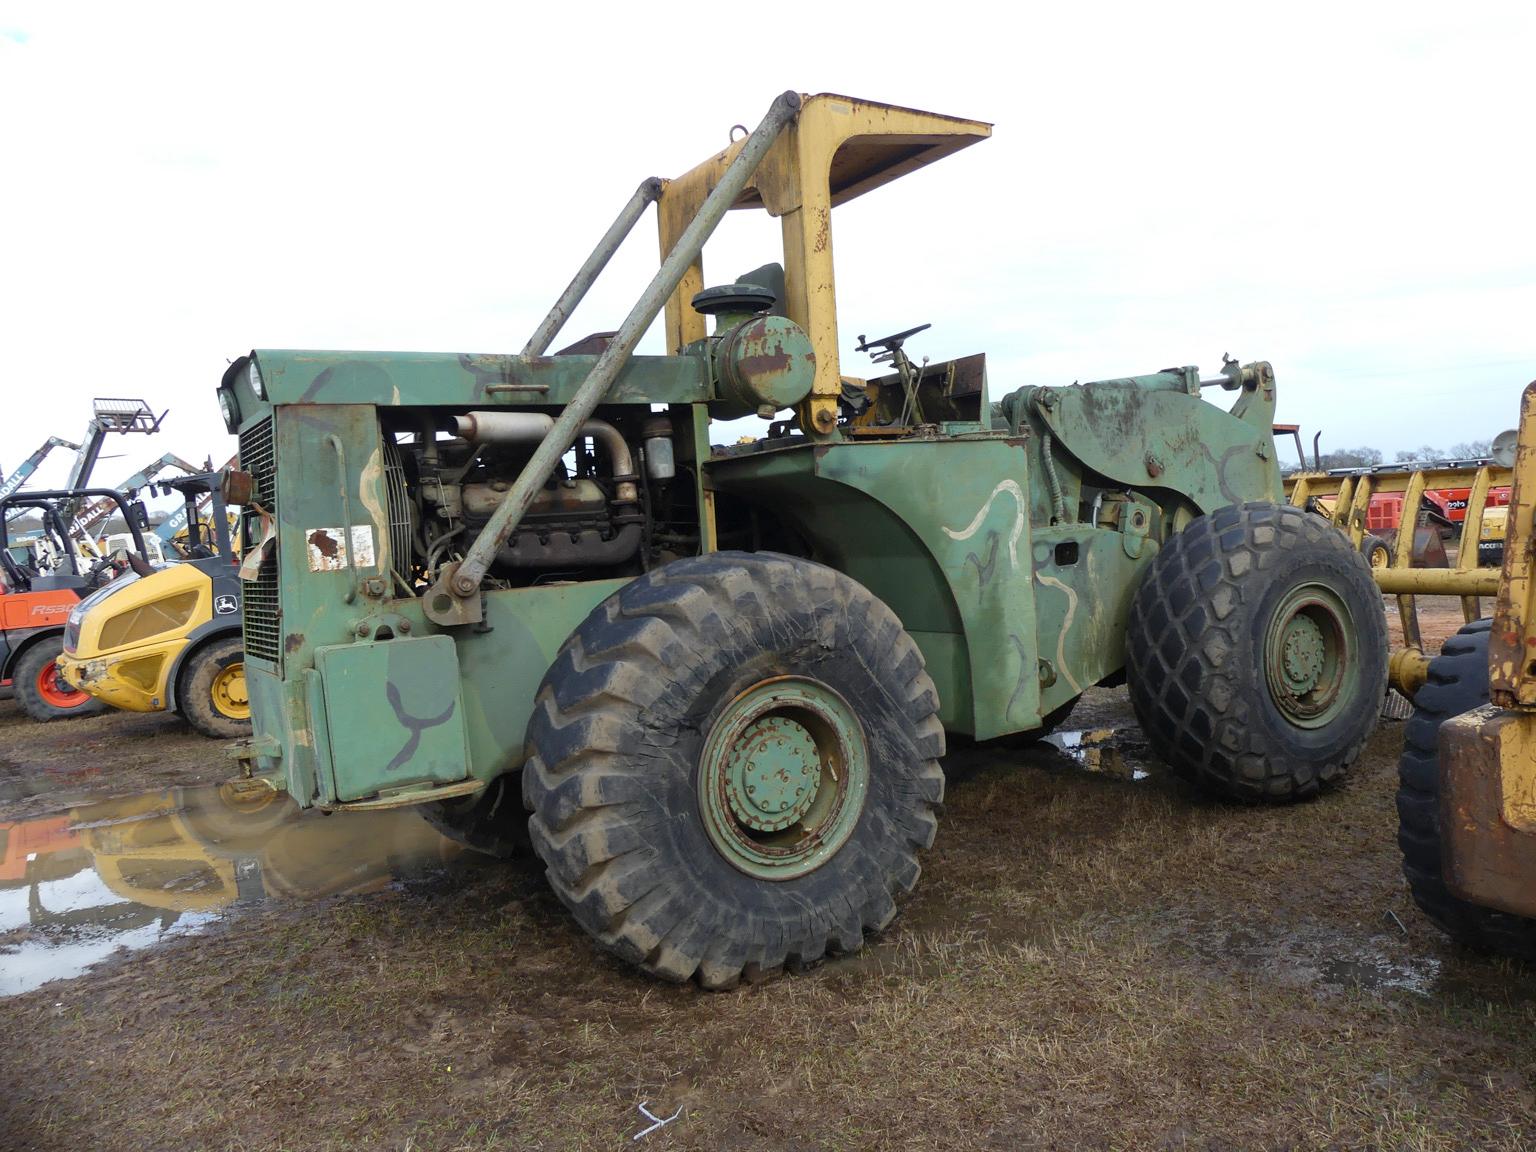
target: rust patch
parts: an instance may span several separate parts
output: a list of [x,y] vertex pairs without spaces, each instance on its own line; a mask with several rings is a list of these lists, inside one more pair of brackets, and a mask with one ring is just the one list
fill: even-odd
[[1529,880],[1536,872],[1536,835],[1512,826],[1506,815],[1506,786],[1518,785],[1520,773],[1506,771],[1504,760],[1518,761],[1522,753],[1521,727],[1530,721],[1526,715],[1486,706],[1444,725],[1441,730],[1440,823],[1444,840],[1445,880],[1454,895],[1477,904],[1526,917],[1536,916],[1536,901]]
[[740,369],[750,376],[755,378],[789,373],[793,358],[787,354],[762,353],[740,357],[737,362]]
[[297,651],[304,644],[304,638],[302,634],[296,632],[287,634],[284,640],[284,652],[290,655]]
[[315,548],[325,559],[332,559],[337,556],[339,549],[337,540],[328,532],[324,530],[316,530],[308,536],[307,541],[311,547]]

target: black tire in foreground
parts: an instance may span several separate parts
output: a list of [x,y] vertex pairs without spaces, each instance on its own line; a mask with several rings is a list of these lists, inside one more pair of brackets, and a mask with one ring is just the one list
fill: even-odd
[[503,859],[526,855],[529,848],[528,819],[518,794],[516,773],[496,777],[481,791],[471,796],[420,805],[419,810],[430,825],[445,836],[479,852]]
[[13,669],[12,682],[14,697],[24,713],[36,722],[97,715],[108,710],[106,703],[68,684],[58,672],[56,660],[62,653],[63,643],[61,635],[53,635],[37,641],[22,655]]
[[189,657],[178,675],[177,710],[195,731],[212,739],[235,739],[251,735],[252,725],[243,664],[243,641],[238,635],[208,641]]
[[895,895],[913,887],[921,871],[916,854],[932,843],[945,782],[937,761],[945,750],[937,694],[914,642],[888,607],[849,577],[819,564],[778,554],[725,552],[672,563],[633,581],[598,607],[566,643],[545,678],[529,729],[530,758],[522,776],[532,839],[554,889],[585,929],[610,950],[657,976],[721,989],[747,977],[861,948],[866,933],[883,929],[896,913]]
[[1287,802],[1310,797],[1342,777],[1374,730],[1387,686],[1387,634],[1381,600],[1363,556],[1327,521],[1286,504],[1250,503],[1224,508],[1200,518],[1166,544],[1154,558],[1132,602],[1128,640],[1128,685],[1136,715],[1154,748],[1178,774],[1219,795],[1245,802]]
[[1397,804],[1399,819],[1398,841],[1403,857],[1403,870],[1415,903],[1436,926],[1457,942],[1472,948],[1536,960],[1536,921],[1467,902],[1453,895],[1445,885],[1442,861],[1438,735],[1443,721],[1489,703],[1488,654],[1489,620],[1470,623],[1448,640],[1429,666],[1427,683],[1415,694],[1413,715],[1405,727],[1404,749],[1400,759]]

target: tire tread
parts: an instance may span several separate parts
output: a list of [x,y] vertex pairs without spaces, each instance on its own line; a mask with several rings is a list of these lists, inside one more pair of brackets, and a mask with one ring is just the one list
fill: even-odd
[[[944,733],[937,716],[938,696],[918,649],[891,610],[850,578],[825,566],[779,554],[726,552],[675,562],[628,584],[597,609],[569,640],[546,676],[529,729],[529,756],[522,780],[531,838],[557,896],[601,945],[659,977],[719,988],[860,946],[865,936],[884,928],[896,913],[895,892],[909,891],[921,873],[916,853],[932,845],[944,789]],[[830,652],[840,635],[860,636],[888,712],[902,720],[902,735],[867,731],[874,762],[880,742],[903,741],[902,752],[914,758],[893,788],[897,810],[867,810],[864,819],[889,823],[889,833],[850,842],[843,850],[859,869],[855,892],[840,892],[824,906],[763,900],[750,907],[728,909],[718,900],[685,897],[652,839],[658,820],[680,817],[647,805],[652,772],[665,770],[676,735],[645,719],[659,705],[692,699],[702,689],[706,664],[727,666],[759,654],[765,620],[774,638],[805,653]]]

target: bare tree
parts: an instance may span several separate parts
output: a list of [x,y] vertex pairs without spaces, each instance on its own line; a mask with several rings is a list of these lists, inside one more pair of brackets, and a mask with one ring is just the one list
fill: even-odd
[[1323,455],[1322,464],[1325,469],[1370,467],[1381,464],[1383,457],[1382,452],[1378,449],[1362,446],[1363,447],[1336,450]]
[[1469,459],[1485,457],[1489,455],[1491,450],[1491,439],[1481,439],[1452,445],[1449,451],[1450,457],[1454,459]]

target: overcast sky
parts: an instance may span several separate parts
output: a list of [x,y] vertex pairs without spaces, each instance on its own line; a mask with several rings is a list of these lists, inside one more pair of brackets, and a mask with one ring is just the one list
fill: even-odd
[[[1324,431],[1325,447],[1370,443],[1387,451],[1487,437],[1514,424],[1520,387],[1536,376],[1536,249],[1530,85],[1536,4],[992,5],[763,6],[112,3],[0,0],[0,398],[0,468],[9,473],[46,435],[79,436],[93,395],[143,397],[172,413],[156,439],[112,442],[97,480],[114,483],[164,451],[220,462],[232,452],[211,392],[228,360],[254,347],[516,352],[641,177],[677,175],[725,144],[731,124],[755,124],[779,90],[832,91],[994,122],[994,138],[845,207],[835,220],[844,372],[867,374],[853,337],[933,323],[910,350],[936,359],[985,350],[994,397],[1015,386],[1107,377],[1194,363],[1214,375],[1224,352],[1275,364],[1282,419]],[[654,224],[649,217],[555,345],[619,323],[656,265]],[[735,217],[721,248],[707,250],[706,281],[716,284],[775,256],[776,231]],[[641,351],[661,351],[656,329]]]

